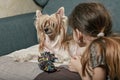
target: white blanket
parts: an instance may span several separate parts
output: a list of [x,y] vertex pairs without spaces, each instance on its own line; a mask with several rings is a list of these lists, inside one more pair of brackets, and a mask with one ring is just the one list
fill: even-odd
[[5,56],[7,56],[12,57],[15,61],[24,62],[37,62],[38,55],[40,54],[39,51],[38,47],[39,49],[39,45],[38,44],[33,46],[32,46],[25,49],[18,50],[11,53]]

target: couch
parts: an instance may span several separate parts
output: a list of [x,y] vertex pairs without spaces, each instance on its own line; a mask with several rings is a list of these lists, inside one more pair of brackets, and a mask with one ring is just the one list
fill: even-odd
[[[18,51],[22,49],[26,49],[30,47],[38,44],[36,30],[34,25],[35,13],[35,12],[32,13],[24,14],[0,19],[0,80],[33,80],[35,76],[42,72],[39,68],[37,64],[38,63],[25,62],[21,63],[15,62],[14,61],[12,58],[7,56],[9,54],[15,51]],[[120,21],[119,23],[120,15],[120,9],[119,11],[120,4],[119,0],[109,1],[111,0],[34,0],[34,1],[38,6],[42,7],[42,13],[45,14],[51,14],[57,11],[58,8],[62,6],[65,8],[65,13],[68,17],[75,5],[76,5],[83,2],[100,2],[104,4],[109,11],[112,17],[113,25],[113,29],[112,27],[113,32],[120,33]],[[68,30],[69,33],[71,33],[71,30]]]

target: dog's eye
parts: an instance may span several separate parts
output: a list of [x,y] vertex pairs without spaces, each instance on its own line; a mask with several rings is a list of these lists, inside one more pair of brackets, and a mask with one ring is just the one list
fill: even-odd
[[53,25],[53,29],[55,27],[55,23],[53,23],[52,27]]

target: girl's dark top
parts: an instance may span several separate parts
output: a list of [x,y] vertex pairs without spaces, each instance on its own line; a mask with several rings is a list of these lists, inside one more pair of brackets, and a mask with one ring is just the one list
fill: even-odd
[[39,74],[34,80],[82,80],[79,74],[75,72],[72,72],[67,69],[63,67],[59,67],[59,71],[58,71],[51,73],[44,72]]

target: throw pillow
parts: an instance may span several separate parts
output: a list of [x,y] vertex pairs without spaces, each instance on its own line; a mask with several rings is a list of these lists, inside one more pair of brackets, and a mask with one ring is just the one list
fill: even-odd
[[33,0],[37,5],[43,8],[47,3],[49,0]]

